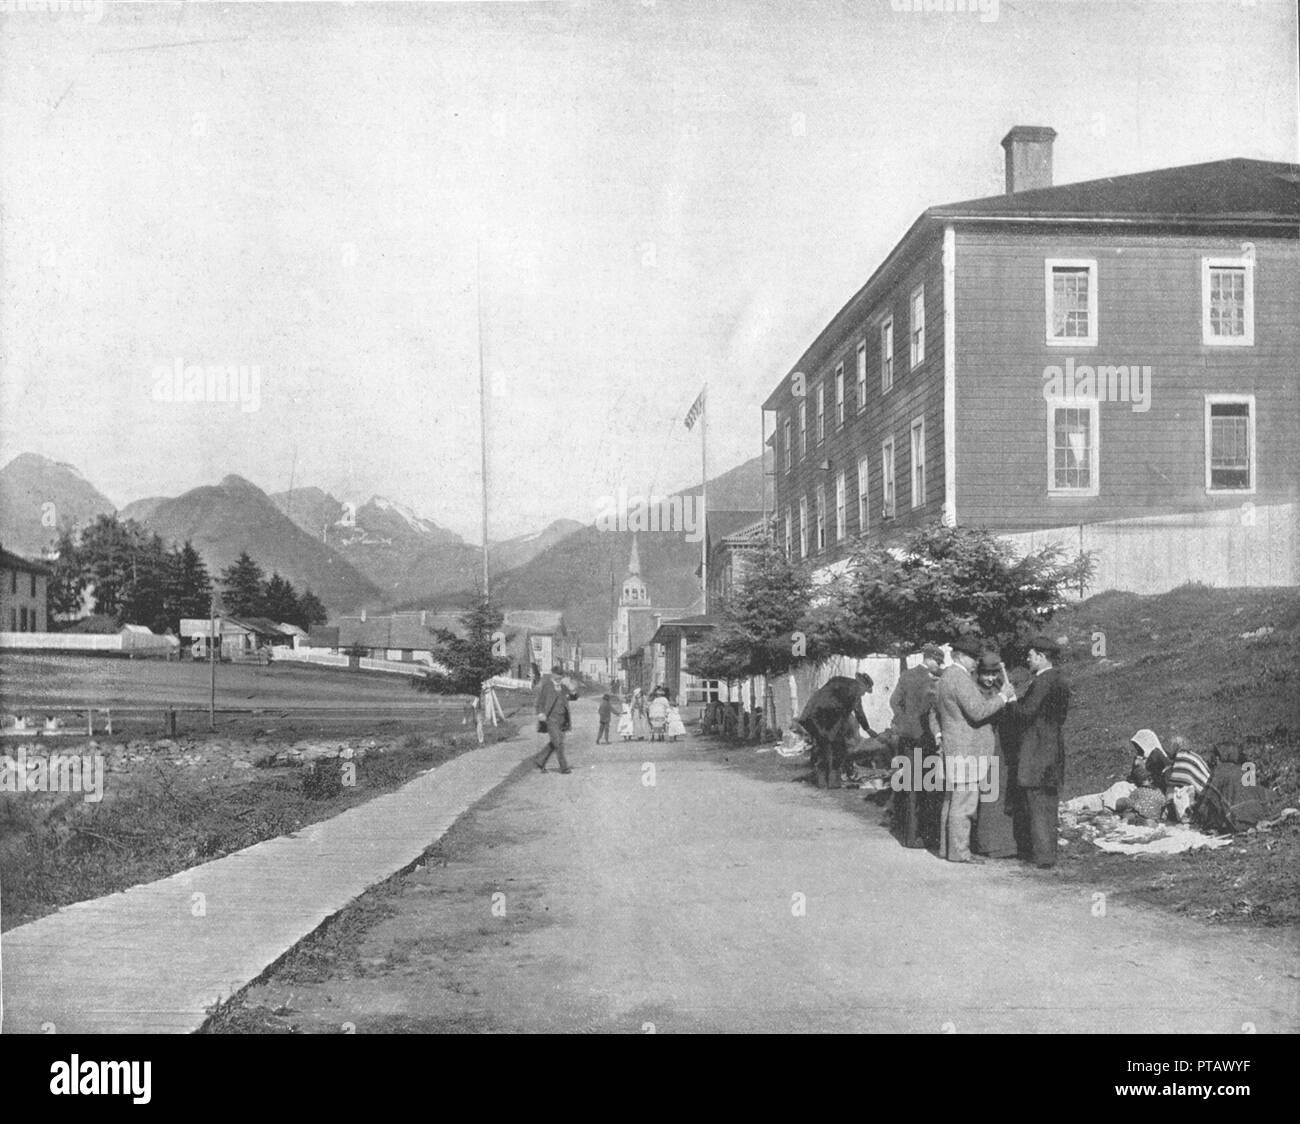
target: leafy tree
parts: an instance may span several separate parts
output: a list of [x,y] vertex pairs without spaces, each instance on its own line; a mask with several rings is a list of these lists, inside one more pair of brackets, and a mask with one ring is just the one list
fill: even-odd
[[1068,591],[1085,586],[1095,565],[1088,552],[1070,560],[1062,550],[1051,546],[1018,558],[1010,545],[984,529],[934,525],[911,534],[900,547],[872,546],[854,556],[844,577],[829,590],[824,605],[810,615],[810,657],[837,654],[859,658],[874,654],[904,655],[927,643],[942,643],[963,632],[975,633],[1005,649],[1018,649],[1065,604]]
[[264,603],[264,571],[245,551],[240,554],[239,558],[222,572],[220,580],[223,587],[223,599],[226,611],[235,616],[261,616]]
[[47,611],[51,619],[70,619],[80,614],[84,592],[88,584],[83,572],[83,563],[80,550],[70,530],[65,529],[60,535],[55,546],[57,557],[53,565],[53,571],[47,583]]
[[467,634],[462,638],[445,629],[435,631],[437,646],[434,651],[434,659],[446,669],[445,673],[435,671],[413,683],[417,688],[441,694],[458,694],[479,695],[488,680],[507,671],[509,667],[508,657],[496,654],[494,636],[501,628],[505,615],[480,595],[459,618]]
[[808,634],[812,587],[807,570],[789,561],[770,540],[752,553],[742,583],[722,608],[720,626],[689,649],[687,659],[690,672],[698,676],[730,682],[758,675],[764,676],[767,683],[766,707],[773,725],[771,678],[787,671],[806,657],[805,640]]
[[123,594],[131,579],[132,569],[143,537],[134,523],[122,523],[113,515],[101,515],[83,531],[78,547],[83,577],[87,584],[93,585],[95,612],[117,618],[120,613]]
[[307,588],[299,599],[299,612],[302,619],[301,627],[309,631],[313,626],[325,624],[328,620],[328,613],[322,603],[309,587]]

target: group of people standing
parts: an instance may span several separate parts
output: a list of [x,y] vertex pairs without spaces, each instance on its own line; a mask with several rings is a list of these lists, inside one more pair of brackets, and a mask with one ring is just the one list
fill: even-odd
[[626,698],[613,693],[603,695],[599,710],[599,722],[596,744],[610,744],[610,722],[614,715],[618,715],[616,731],[623,741],[644,740],[656,732],[674,740],[685,735],[685,729],[678,707],[665,686],[655,687],[648,697],[639,686]]
[[951,642],[953,662],[941,671],[942,652],[933,646],[924,650],[922,662],[902,675],[891,699],[901,754],[917,751],[942,759],[942,790],[920,785],[916,773],[905,791],[894,794],[894,824],[905,846],[935,846],[941,856],[953,862],[981,862],[985,857],[1026,859],[1045,869],[1056,864],[1059,791],[1064,779],[1065,751],[1063,728],[1069,709],[1070,689],[1055,663],[1060,647],[1050,637],[1038,635],[1029,643],[1026,671],[1013,682],[998,652],[975,637],[964,634]]

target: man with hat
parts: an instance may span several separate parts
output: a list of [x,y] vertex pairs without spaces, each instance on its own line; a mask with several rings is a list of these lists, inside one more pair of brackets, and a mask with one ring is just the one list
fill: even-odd
[[1015,714],[1020,730],[1020,745],[1016,777],[1027,819],[1032,861],[1040,868],[1052,868],[1057,858],[1059,789],[1063,783],[1065,762],[1063,727],[1068,713],[1070,692],[1062,673],[1053,665],[1061,649],[1051,637],[1039,634],[1030,641],[1026,663],[1034,677],[1024,694],[1015,704]]
[[[928,645],[923,649],[921,662],[903,672],[889,701],[894,716],[893,728],[898,736],[897,753],[910,761],[918,747],[924,755],[929,755],[934,747],[928,720],[932,707],[935,682],[944,661],[944,654],[938,646]],[[938,802],[927,799],[938,794],[920,791],[915,770],[912,782],[904,792],[895,794],[891,803],[893,828],[904,846],[918,848],[926,845],[926,837],[932,835],[931,827],[937,824],[938,816],[930,814],[930,805]]]
[[981,772],[994,755],[993,731],[986,721],[1016,696],[1007,683],[993,697],[985,697],[972,676],[983,647],[975,635],[963,634],[952,641],[953,662],[940,676],[935,689],[933,711],[938,728],[937,737],[944,760],[944,797],[940,820],[940,856],[952,862],[984,862],[971,854],[970,841],[972,826],[979,809]]
[[809,736],[813,743],[812,757],[815,777],[819,785],[824,771],[826,788],[840,788],[842,770],[846,764],[849,744],[856,737],[855,722],[871,737],[877,736],[870,726],[862,705],[862,698],[873,689],[873,680],[864,672],[858,672],[855,677],[837,676],[831,678],[812,695],[796,722]]

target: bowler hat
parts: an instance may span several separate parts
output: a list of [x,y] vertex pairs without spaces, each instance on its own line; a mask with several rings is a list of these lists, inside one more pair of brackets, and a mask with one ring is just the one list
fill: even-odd
[[871,676],[864,671],[858,671],[855,676],[858,680],[863,681],[868,690],[874,689],[874,682]]
[[951,643],[951,647],[954,652],[959,652],[967,655],[974,659],[978,658],[983,650],[983,646],[979,638],[971,634],[963,634],[954,639]]
[[1000,672],[1002,665],[1001,657],[996,651],[986,650],[981,653],[979,657],[977,670],[981,673],[988,672]]
[[935,645],[931,644],[925,646],[922,651],[922,660],[932,660],[941,665],[944,663],[944,654],[941,648]]
[[1031,639],[1028,645],[1030,649],[1035,650],[1051,658],[1058,656],[1060,652],[1060,645],[1052,638],[1044,634],[1038,634]]

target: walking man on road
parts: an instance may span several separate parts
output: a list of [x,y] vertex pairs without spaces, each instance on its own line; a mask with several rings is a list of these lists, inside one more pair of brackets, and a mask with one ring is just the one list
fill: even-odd
[[1057,860],[1059,790],[1064,780],[1065,752],[1063,728],[1069,709],[1070,690],[1061,672],[1052,663],[1059,655],[1059,645],[1049,637],[1040,634],[1031,641],[1027,661],[1034,678],[1025,693],[1014,705],[1016,718],[1020,727],[1020,743],[1017,778],[1028,823],[1032,861],[1040,868],[1051,868]]
[[546,764],[552,753],[556,754],[562,775],[571,773],[564,752],[564,735],[571,725],[568,702],[578,697],[576,692],[571,691],[563,679],[563,669],[557,665],[553,668],[550,676],[544,679],[538,692],[536,709],[540,732],[543,728],[549,737],[544,754],[540,752],[532,758],[539,771],[546,771]]
[[609,744],[609,728],[612,711],[610,696],[606,693],[602,695],[602,699],[598,713],[599,725],[595,744],[601,744],[602,737],[605,744]]
[[980,725],[1016,696],[1006,683],[999,693],[988,699],[982,694],[972,675],[983,647],[977,637],[963,634],[952,642],[953,663],[939,677],[934,696],[934,713],[939,729],[937,738],[944,762],[944,795],[940,825],[940,856],[952,862],[985,862],[982,858],[973,857],[970,850],[971,829],[979,808],[981,775],[993,756],[993,731],[989,725]]

